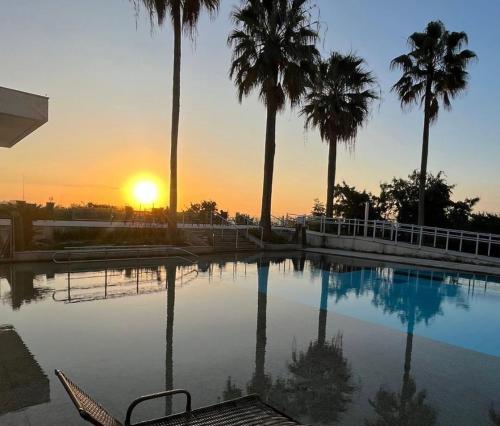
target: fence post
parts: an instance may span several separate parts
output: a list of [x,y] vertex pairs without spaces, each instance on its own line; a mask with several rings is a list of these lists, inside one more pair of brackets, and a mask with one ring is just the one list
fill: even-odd
[[463,251],[462,250],[463,236],[463,231],[461,231],[460,238],[459,248],[459,252]]
[[477,234],[476,245],[475,254],[477,257],[478,253],[479,247],[479,242],[480,236],[481,235]]
[[446,239],[446,246],[445,251],[448,251],[449,243],[449,235],[450,233],[448,229]]
[[341,234],[341,223],[340,219],[337,219],[337,224],[338,228],[337,231],[339,237]]
[[376,230],[376,226],[377,222],[375,219],[373,222],[373,231],[372,238],[375,239]]
[[397,246],[398,240],[398,225],[396,224],[394,225],[395,231],[395,243]]
[[382,235],[382,240],[386,239],[385,238],[385,221],[382,221],[382,231],[381,229]]
[[414,225],[412,225],[411,230],[411,239],[410,244],[413,245],[414,231]]
[[369,209],[369,202],[365,202],[364,222],[364,237],[366,238],[368,234],[368,227]]
[[421,228],[420,226],[419,242],[419,247],[420,249],[422,245],[423,231],[423,225]]
[[490,256],[491,248],[492,236],[490,233],[489,237],[488,248],[488,256]]

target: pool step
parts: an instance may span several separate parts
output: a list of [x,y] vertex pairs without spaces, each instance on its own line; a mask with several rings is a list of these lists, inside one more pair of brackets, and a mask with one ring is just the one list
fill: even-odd
[[224,251],[245,250],[258,250],[258,246],[246,238],[246,231],[242,230],[238,232],[237,247],[236,246],[236,230],[223,230],[225,231],[216,230],[213,234],[213,244],[217,252],[218,251]]
[[238,231],[238,246],[236,249],[236,230],[230,229],[225,229],[223,230],[217,229],[213,231],[206,229],[204,230],[189,230],[186,234],[186,239],[189,244],[193,246],[213,246],[216,251],[233,251],[237,249],[238,251],[243,250],[257,250],[260,248],[257,245],[247,239],[245,230]]

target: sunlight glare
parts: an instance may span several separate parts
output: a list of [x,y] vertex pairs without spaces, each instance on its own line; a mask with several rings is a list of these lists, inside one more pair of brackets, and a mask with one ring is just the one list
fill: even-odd
[[133,190],[133,194],[135,199],[139,204],[144,205],[153,204],[158,198],[158,187],[154,182],[150,181],[139,181],[134,185]]

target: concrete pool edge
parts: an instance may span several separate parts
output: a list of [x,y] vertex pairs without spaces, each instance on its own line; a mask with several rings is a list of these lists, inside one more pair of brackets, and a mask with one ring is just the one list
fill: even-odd
[[394,263],[417,266],[421,266],[436,269],[452,270],[462,272],[477,273],[500,276],[500,267],[474,264],[472,263],[462,263],[449,261],[418,258],[364,252],[348,251],[346,250],[309,247],[302,250],[308,253],[312,253],[369,260],[394,264]]
[[[419,257],[410,257],[339,249],[315,247],[301,247],[295,244],[286,244],[282,245],[275,244],[264,247],[266,249],[248,250],[215,250],[210,246],[190,246],[182,247],[188,249],[194,254],[204,256],[202,255],[237,253],[254,253],[301,252],[368,260],[385,263],[393,263],[439,269],[452,270],[462,272],[477,273],[500,276],[500,266],[494,266],[471,263],[449,261],[445,260],[427,259]],[[0,260],[0,264],[28,263],[52,261],[56,253],[64,253],[64,250],[49,250],[45,251],[33,251],[17,252],[13,260]],[[151,251],[145,251],[136,259],[146,259],[160,255],[157,251],[152,249]],[[164,258],[172,258],[179,254],[175,247],[171,247],[173,251],[167,254]],[[84,256],[73,260],[80,261],[91,261],[96,259],[87,258]],[[101,260],[107,260],[103,255]],[[166,255],[165,250],[161,254]]]

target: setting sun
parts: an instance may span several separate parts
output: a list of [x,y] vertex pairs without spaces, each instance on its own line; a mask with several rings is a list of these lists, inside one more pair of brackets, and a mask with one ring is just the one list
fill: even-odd
[[158,187],[154,182],[150,181],[138,181],[133,187],[133,195],[136,202],[142,205],[154,204],[157,200],[159,191],[158,192]]

